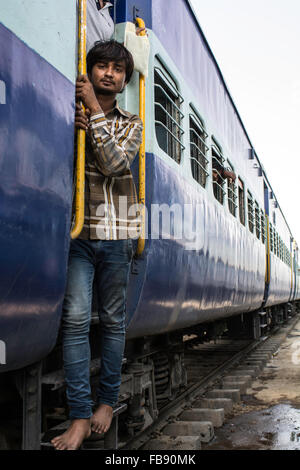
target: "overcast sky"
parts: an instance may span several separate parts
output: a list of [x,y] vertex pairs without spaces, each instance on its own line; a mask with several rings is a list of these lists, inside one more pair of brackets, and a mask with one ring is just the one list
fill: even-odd
[[294,236],[300,246],[300,87],[300,0],[191,0],[202,29],[219,65],[230,92],[258,156],[265,169],[276,196]]

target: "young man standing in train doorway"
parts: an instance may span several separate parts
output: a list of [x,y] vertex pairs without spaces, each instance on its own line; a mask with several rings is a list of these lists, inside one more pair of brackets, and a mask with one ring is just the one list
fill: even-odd
[[[65,433],[56,437],[51,441],[57,450],[74,450],[79,448],[83,440],[89,437],[92,431],[102,434],[109,429],[113,414],[113,406],[117,403],[121,377],[121,369],[125,340],[125,307],[129,270],[132,257],[132,244],[131,233],[134,217],[126,219],[120,212],[120,196],[127,201],[127,209],[137,202],[135,188],[130,167],[139,149],[142,138],[142,123],[139,117],[120,109],[116,101],[116,95],[123,91],[130,80],[134,66],[132,56],[124,46],[114,41],[108,41],[96,45],[88,52],[87,65],[88,76],[79,76],[76,83],[76,100],[82,102],[86,111],[77,102],[75,121],[76,128],[84,129],[86,133],[85,210],[84,228],[78,239],[71,241],[66,292],[63,308],[62,325],[64,366],[71,425]],[[101,331],[100,346],[101,367],[97,395],[97,408],[93,414],[92,409],[89,365],[90,361],[89,330],[91,315],[92,291],[94,279],[96,283],[99,308],[99,318]]]

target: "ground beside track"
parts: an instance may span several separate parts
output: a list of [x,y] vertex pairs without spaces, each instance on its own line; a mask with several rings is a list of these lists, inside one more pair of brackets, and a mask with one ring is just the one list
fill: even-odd
[[235,405],[222,428],[215,430],[215,439],[208,445],[202,445],[202,450],[300,450],[300,320],[282,344],[279,350],[266,365],[263,370],[242,398],[241,402]]

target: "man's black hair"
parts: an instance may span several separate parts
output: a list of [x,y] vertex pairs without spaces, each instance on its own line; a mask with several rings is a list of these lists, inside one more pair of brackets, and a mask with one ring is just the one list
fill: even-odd
[[225,169],[219,160],[215,157],[213,157],[212,162],[212,166],[213,170],[217,170],[221,175],[224,170]]
[[114,40],[102,42],[100,41],[96,42],[93,48],[88,52],[87,59],[87,70],[88,74],[90,74],[94,65],[98,62],[105,62],[114,61],[118,62],[123,60],[125,62],[126,72],[126,82],[129,83],[133,72],[134,67],[134,63],[132,55],[125,47],[124,45]]

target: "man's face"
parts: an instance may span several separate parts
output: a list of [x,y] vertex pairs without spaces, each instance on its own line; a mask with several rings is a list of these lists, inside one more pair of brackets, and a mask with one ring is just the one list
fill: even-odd
[[95,90],[96,94],[109,95],[113,95],[119,93],[123,90],[126,85],[126,70],[125,61],[108,61],[106,62],[102,61],[98,62],[93,66],[90,77],[89,77],[92,83]]

